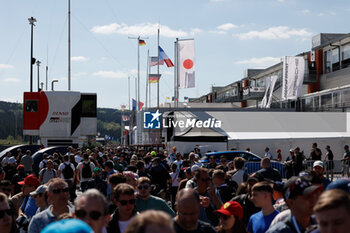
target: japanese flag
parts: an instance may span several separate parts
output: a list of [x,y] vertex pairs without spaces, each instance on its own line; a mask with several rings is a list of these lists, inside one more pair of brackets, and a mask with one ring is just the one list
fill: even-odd
[[194,40],[192,39],[190,40],[179,40],[177,50],[178,48],[178,87],[181,88],[191,88],[195,87],[195,57]]

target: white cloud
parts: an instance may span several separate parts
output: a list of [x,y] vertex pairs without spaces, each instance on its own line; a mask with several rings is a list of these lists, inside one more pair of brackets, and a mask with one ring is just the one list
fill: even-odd
[[[113,23],[112,24],[100,26],[95,26],[90,30],[94,33],[99,34],[111,35],[109,34],[117,34],[137,36],[139,35],[146,36],[152,36],[157,35],[157,31],[159,27],[159,24],[145,23],[138,24],[132,25]],[[165,25],[160,25],[160,34],[161,36],[170,37],[184,37],[188,36],[188,33],[181,30],[176,30],[172,29]]]
[[329,13],[333,16],[335,16],[337,13],[333,11],[332,11]]
[[285,2],[285,0],[276,0],[279,2]]
[[238,28],[236,27],[238,26],[231,23],[227,23],[220,25],[216,27],[217,29],[226,31],[234,28]]
[[83,56],[77,56],[75,57],[71,57],[71,61],[85,61],[89,59]]
[[318,16],[322,17],[323,15],[324,17],[324,13],[319,13]]
[[0,69],[9,69],[14,68],[14,66],[7,64],[0,64]]
[[6,83],[18,83],[21,81],[19,79],[15,78],[6,78],[2,80]]
[[93,75],[96,76],[102,77],[105,78],[111,78],[115,79],[122,78],[126,78],[128,77],[128,73],[120,71],[97,71],[99,72],[94,72]]
[[269,57],[255,58],[256,57],[248,59],[247,60],[243,60],[235,62],[235,64],[247,64],[250,66],[260,67],[263,68],[279,63],[281,60],[281,58],[273,57]]
[[223,35],[228,33],[226,31],[222,31],[213,30],[209,31],[209,33]]
[[198,28],[193,28],[192,30],[191,28],[191,33],[189,34],[193,35],[198,34],[202,32],[202,29]]
[[271,27],[265,30],[261,31],[251,31],[246,33],[236,34],[232,35],[234,36],[238,36],[241,40],[245,40],[257,38],[262,39],[288,39],[292,37],[292,36],[301,37],[310,37],[312,34],[305,29],[296,29],[290,28],[287,26],[279,26],[275,27]]
[[309,11],[311,10],[306,9],[302,10],[302,13],[305,14],[309,14],[311,12]]

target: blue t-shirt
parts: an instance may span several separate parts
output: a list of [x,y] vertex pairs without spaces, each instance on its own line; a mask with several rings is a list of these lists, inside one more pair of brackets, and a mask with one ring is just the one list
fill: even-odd
[[259,211],[259,212],[252,215],[249,220],[247,228],[247,231],[251,233],[265,233],[268,229],[275,216],[280,212],[276,210],[274,212],[269,215],[265,216],[262,213],[262,211]]

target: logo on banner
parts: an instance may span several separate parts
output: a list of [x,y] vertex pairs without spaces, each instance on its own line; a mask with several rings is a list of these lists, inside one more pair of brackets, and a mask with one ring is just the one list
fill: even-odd
[[161,127],[161,119],[160,121],[161,112],[160,114],[158,109],[156,112],[144,112],[144,129],[160,129]]

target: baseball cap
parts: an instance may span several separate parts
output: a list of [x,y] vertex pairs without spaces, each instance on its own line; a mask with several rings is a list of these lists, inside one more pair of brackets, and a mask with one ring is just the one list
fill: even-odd
[[156,152],[154,151],[152,151],[151,154],[151,156],[156,156]]
[[32,196],[39,194],[45,193],[48,187],[45,185],[40,185],[36,190],[30,193],[31,197]]
[[19,185],[24,185],[39,186],[40,184],[39,180],[38,179],[38,178],[33,175],[29,175],[22,181],[18,182]]
[[247,180],[249,183],[249,181],[253,181],[260,182],[264,180],[264,177],[259,173],[254,173],[250,175]]
[[277,154],[279,152],[281,152],[281,149],[276,149]]
[[93,169],[93,173],[100,172],[102,170],[98,167],[96,167]]
[[313,163],[313,168],[317,166],[319,166],[323,168],[324,168],[324,163],[322,161],[318,160]]
[[21,170],[20,169],[24,170],[24,166],[25,165],[21,164],[17,166],[17,170]]
[[198,165],[194,165],[191,167],[191,171],[194,172],[198,170],[199,168],[199,166]]
[[215,210],[214,212],[219,213],[230,216],[231,215],[237,216],[240,219],[244,218],[243,217],[243,209],[241,205],[238,202],[234,201],[229,201],[222,205],[220,209],[219,210]]
[[138,159],[137,155],[133,154],[135,155],[132,155],[130,161],[137,161]]
[[88,224],[78,219],[62,219],[64,220],[57,221],[50,224],[45,227],[41,232],[42,233],[92,233],[93,231]]
[[326,190],[341,189],[347,192],[348,193],[350,193],[350,179],[348,178],[346,179],[339,179],[330,183],[327,187]]
[[273,186],[273,190],[278,192],[283,193],[284,183],[284,182],[283,182],[278,181],[274,182]]
[[294,199],[298,196],[300,196],[308,194],[313,192],[318,189],[322,187],[323,186],[317,185],[312,185],[312,184],[309,180],[304,177],[298,177],[294,176],[287,180],[284,187],[284,199],[286,200],[290,199]]
[[294,152],[294,149],[290,149],[289,152]]

